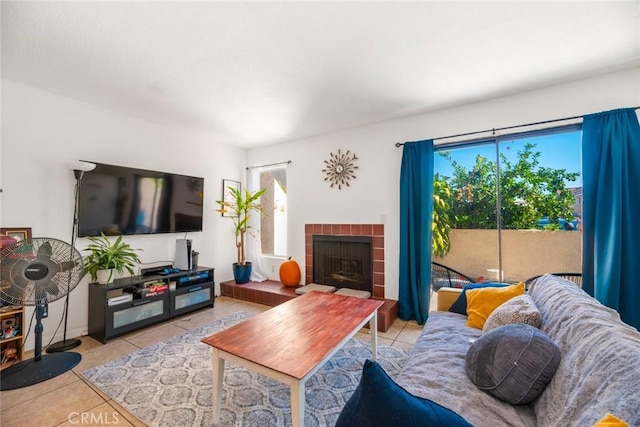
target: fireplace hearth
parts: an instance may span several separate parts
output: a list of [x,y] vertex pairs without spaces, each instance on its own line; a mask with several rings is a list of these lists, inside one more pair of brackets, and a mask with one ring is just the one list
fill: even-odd
[[372,275],[373,271],[372,256],[372,236],[313,235],[313,282],[334,286],[338,288],[347,288],[367,291],[373,294],[373,288]]

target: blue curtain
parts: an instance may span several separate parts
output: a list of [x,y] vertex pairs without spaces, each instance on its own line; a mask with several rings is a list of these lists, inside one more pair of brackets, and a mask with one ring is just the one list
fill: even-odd
[[420,325],[426,321],[429,305],[429,296],[431,260],[431,236],[433,199],[433,175],[434,155],[433,140],[426,140],[417,142],[409,142],[404,144],[400,180],[400,234],[399,287],[398,316],[404,320],[416,320]]
[[583,208],[583,289],[602,303],[618,311],[623,321],[640,330],[640,275],[640,187],[640,126],[634,109],[619,109],[585,116],[583,122],[582,160],[584,201]]

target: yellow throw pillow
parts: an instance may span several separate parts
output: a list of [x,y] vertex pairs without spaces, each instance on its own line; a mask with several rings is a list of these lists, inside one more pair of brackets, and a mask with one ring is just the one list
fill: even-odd
[[486,320],[495,309],[505,302],[514,297],[525,294],[525,286],[524,281],[514,285],[503,287],[494,287],[471,289],[466,291],[467,301],[467,308],[468,320],[466,325],[475,328],[482,329]]
[[613,415],[609,413],[595,424],[594,423],[594,427],[626,427],[630,426],[627,423]]

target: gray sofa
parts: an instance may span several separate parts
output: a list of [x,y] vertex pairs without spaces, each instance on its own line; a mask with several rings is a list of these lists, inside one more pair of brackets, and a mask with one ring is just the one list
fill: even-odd
[[[454,411],[476,426],[592,426],[609,412],[625,421],[631,426],[640,426],[640,332],[620,320],[618,313],[602,305],[572,283],[551,275],[544,275],[533,281],[528,291],[542,315],[542,331],[560,347],[562,358],[559,367],[550,383],[532,404],[513,406],[479,390],[465,374],[465,356],[471,344],[470,339],[481,337],[482,331],[465,326],[466,316],[445,311],[431,313],[422,333],[396,381],[401,386],[414,395],[429,399]],[[448,296],[451,303],[451,291],[447,290],[438,296]],[[446,309],[448,302],[443,302],[438,309]]]

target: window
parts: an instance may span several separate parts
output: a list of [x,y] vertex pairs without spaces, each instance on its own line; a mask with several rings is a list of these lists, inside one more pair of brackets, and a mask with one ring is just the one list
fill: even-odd
[[260,171],[260,188],[266,189],[260,200],[265,212],[261,217],[261,247],[263,255],[283,256],[287,256],[287,207],[286,174],[286,167],[279,167],[266,169]]
[[578,125],[560,128],[489,139],[461,145],[437,148],[434,166],[434,259],[471,277],[489,280],[519,281],[548,272],[581,273],[581,244],[582,186],[580,149],[581,131]]

